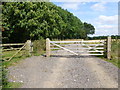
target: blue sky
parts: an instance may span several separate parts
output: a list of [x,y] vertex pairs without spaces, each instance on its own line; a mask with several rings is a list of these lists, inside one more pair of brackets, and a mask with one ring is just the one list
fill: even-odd
[[68,11],[72,13],[79,18],[82,22],[86,22],[91,24],[94,25],[94,26],[96,30],[94,31],[96,31],[94,35],[90,35],[90,36],[109,35],[117,35],[118,33],[118,2],[76,2],[78,1],[70,2],[54,2],[54,1],[52,2],[58,6],[62,7],[63,9],[67,9]]

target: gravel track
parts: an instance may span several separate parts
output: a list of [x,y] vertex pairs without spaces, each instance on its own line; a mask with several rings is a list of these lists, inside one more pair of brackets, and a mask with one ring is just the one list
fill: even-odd
[[14,82],[20,82],[24,84],[20,87],[23,88],[118,88],[118,68],[112,64],[101,59],[96,57],[90,56],[75,56],[70,54],[70,53],[63,50],[59,50],[57,51],[52,51],[53,53],[52,57],[36,56],[31,57],[21,61],[20,63],[15,66],[10,67],[8,68],[9,72],[9,81]]

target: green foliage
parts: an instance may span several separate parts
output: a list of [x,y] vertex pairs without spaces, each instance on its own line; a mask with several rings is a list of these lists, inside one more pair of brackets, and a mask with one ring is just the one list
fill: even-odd
[[112,50],[111,54],[112,60],[110,61],[114,62],[112,63],[118,66],[120,69],[120,64],[119,59],[120,59],[118,54],[119,52],[120,45],[120,41],[118,40],[114,41],[112,41],[112,46],[111,50]]
[[[3,21],[2,25],[4,29],[3,33],[3,37],[6,37],[6,42],[24,42],[29,39],[34,40],[49,38],[52,39],[65,39],[82,38],[86,38],[88,34],[93,34],[94,32],[94,28],[91,24],[83,23],[75,16],[71,13],[66,10],[62,9],[62,8],[57,6],[50,2],[4,2],[2,8],[2,15]],[[4,43],[4,38],[3,41]]]
[[40,55],[44,53],[46,49],[45,40],[43,39],[41,40],[35,40],[33,43],[33,54],[37,56]]
[[95,32],[95,28],[90,24],[86,24],[88,23],[84,22],[84,29],[85,29],[87,34],[94,34]]

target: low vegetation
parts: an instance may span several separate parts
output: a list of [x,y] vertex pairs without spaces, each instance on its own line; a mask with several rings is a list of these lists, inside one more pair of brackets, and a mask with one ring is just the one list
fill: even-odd
[[118,39],[117,41],[117,39],[114,41],[112,41],[112,45],[111,50],[112,50],[111,55],[111,60],[105,60],[111,62],[112,63],[118,67],[120,68],[120,60],[119,62],[120,58],[119,56],[118,52],[119,54],[120,44],[120,40]]
[[[105,39],[109,36],[95,36],[93,37],[88,37],[89,40],[96,40],[101,39]],[[120,39],[120,35],[111,35],[112,39]]]
[[6,51],[1,54],[3,54],[2,57],[3,62],[3,66],[7,68],[8,67],[12,65],[16,65],[20,60],[25,58],[29,56],[25,53],[25,50],[20,51],[15,57],[14,57],[9,61],[8,61],[10,57],[11,57],[18,51]]
[[37,40],[33,41],[33,55],[37,56],[40,55],[44,54],[46,49],[46,43],[44,42],[47,42],[43,39],[39,40]]

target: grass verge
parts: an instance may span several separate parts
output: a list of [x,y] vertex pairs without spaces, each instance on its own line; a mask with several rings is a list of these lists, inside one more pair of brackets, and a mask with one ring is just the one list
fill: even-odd
[[15,57],[14,57],[9,61],[7,61],[9,58],[13,56],[13,54],[14,54],[18,51],[6,51],[2,53],[2,86],[3,90],[5,88],[17,88],[21,86],[22,84],[23,83],[15,82],[9,82],[7,77],[9,76],[7,76],[8,74],[7,68],[11,66],[16,65],[18,62],[19,64],[19,60],[20,61],[28,57],[29,57],[29,56],[25,54],[25,50],[20,51]]
[[119,69],[120,67],[120,65],[119,58],[120,60],[119,56],[118,52],[119,52],[120,45],[120,41],[118,40],[114,40],[116,41],[112,41],[111,50],[111,60],[105,60],[112,63],[118,67]]
[[105,56],[96,56],[102,58],[104,60],[113,64],[119,68],[120,68],[120,60],[118,52],[119,54],[120,42],[119,40],[114,40],[116,41],[112,41],[111,48],[111,60],[109,60],[106,58],[103,57]]

